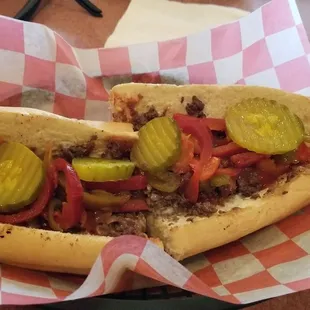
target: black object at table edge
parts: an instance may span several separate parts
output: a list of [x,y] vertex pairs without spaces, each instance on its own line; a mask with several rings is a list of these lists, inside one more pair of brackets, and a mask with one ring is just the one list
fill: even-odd
[[234,310],[241,309],[252,306],[265,301],[263,300],[247,304],[237,305],[217,300],[212,298],[195,296],[190,298],[186,297],[177,298],[173,299],[129,300],[109,298],[99,297],[88,298],[45,305],[38,308],[38,309],[53,310],[59,309],[64,310],[76,310],[88,308],[94,310],[126,310],[130,309],[141,310],[171,310],[175,308],[179,310],[187,310],[191,308],[197,310],[204,310],[208,309],[217,310]]
[[[28,0],[24,6],[18,12],[14,17],[16,19],[27,21],[31,21],[32,18],[36,12],[41,2],[41,0]],[[75,0],[77,3],[93,16],[96,17],[103,17],[102,12],[101,10],[88,0]]]

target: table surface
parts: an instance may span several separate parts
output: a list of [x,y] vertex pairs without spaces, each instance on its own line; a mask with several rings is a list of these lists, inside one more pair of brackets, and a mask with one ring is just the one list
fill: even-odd
[[[128,7],[130,0],[93,0],[91,1],[103,10],[104,14],[104,18],[96,18],[89,16],[74,0],[43,0],[41,4],[40,9],[34,19],[35,22],[41,23],[46,25],[60,34],[71,44],[76,47],[87,48],[102,47],[109,36],[114,30],[117,23]],[[289,309],[300,310],[307,309],[310,304],[310,291],[305,291],[298,293],[292,294],[274,299],[249,308],[249,310],[271,310]],[[178,0],[176,1],[187,3],[204,3],[230,6],[252,11],[258,8],[262,5],[268,2],[268,0]],[[0,0],[0,15],[13,16],[27,2],[24,0]],[[296,0],[309,37],[310,37],[310,0]],[[31,310],[27,307],[21,308],[0,306],[0,310],[26,309]]]

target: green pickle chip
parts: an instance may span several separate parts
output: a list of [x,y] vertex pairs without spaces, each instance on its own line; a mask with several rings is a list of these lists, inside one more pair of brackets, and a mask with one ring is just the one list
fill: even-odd
[[305,131],[302,121],[284,105],[272,100],[268,100],[264,98],[254,98],[241,101],[228,109],[225,120],[229,137],[236,143],[242,147],[257,153],[268,154],[283,154],[296,149],[304,139]]
[[150,121],[139,130],[139,139],[135,144],[131,152],[131,159],[142,170],[150,172],[155,172],[162,171],[171,166],[178,160],[181,150],[181,133],[179,127],[173,119],[168,117],[159,117]]
[[133,163],[128,160],[111,160],[99,158],[74,158],[72,162],[73,167],[77,173],[80,179],[84,181],[97,182],[114,181],[127,179],[131,177],[135,167],[134,163]]
[[35,201],[39,193],[44,180],[44,170],[42,161],[27,147],[19,143],[10,142],[0,144],[0,212],[7,213],[17,211],[30,204]]
[[230,183],[230,176],[226,175],[214,175],[210,180],[210,185],[213,187],[220,187],[225,185],[229,185]]
[[164,171],[166,172],[162,172],[155,175],[147,175],[148,183],[154,188],[158,190],[163,192],[170,193],[175,192],[179,187],[181,183],[181,179],[180,175],[174,173],[169,171]]

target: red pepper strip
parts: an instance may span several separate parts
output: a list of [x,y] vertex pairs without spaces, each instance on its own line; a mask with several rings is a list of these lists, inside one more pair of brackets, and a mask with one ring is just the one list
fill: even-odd
[[36,217],[42,213],[48,202],[52,198],[53,192],[56,186],[53,169],[49,168],[46,175],[44,184],[39,196],[38,196],[37,200],[30,205],[29,208],[23,210],[15,214],[4,215],[0,215],[0,223],[18,224],[23,222],[28,221]]
[[238,168],[243,168],[248,167],[259,162],[259,161],[268,157],[267,155],[254,153],[255,152],[247,152],[243,153],[234,155],[230,158],[232,163]]
[[82,207],[83,193],[83,188],[81,182],[72,166],[62,158],[58,158],[53,161],[51,165],[55,170],[57,172],[63,172],[65,176],[66,182],[66,190],[67,202],[63,203],[62,211],[58,218],[57,215],[57,221],[63,230],[67,230],[79,224],[82,216],[83,206]]
[[181,154],[179,160],[174,164],[172,168],[173,172],[177,173],[178,174],[186,173],[190,171],[191,171],[190,163],[191,161],[194,157],[194,144],[191,138],[191,136],[188,136],[184,134],[183,133],[181,137],[182,139],[182,143]]
[[189,200],[190,202],[195,203],[197,202],[199,193],[199,189],[201,172],[201,167],[202,166],[198,165],[194,167],[193,168],[194,172],[192,176],[188,182],[185,187],[184,194],[185,198]]
[[246,150],[235,143],[233,142],[229,142],[231,143],[213,148],[212,155],[218,157],[226,157],[231,156],[236,154],[245,152]]
[[212,153],[212,134],[210,129],[201,121],[202,119],[193,118],[193,120],[185,115],[175,113],[173,117],[179,126],[185,134],[189,134],[196,138],[199,144],[201,150],[199,164],[195,166],[193,174],[186,187],[185,192],[185,198],[193,203],[197,202],[199,193],[199,182],[201,174],[203,170],[203,165],[207,163],[211,159]]
[[130,212],[149,211],[149,208],[146,202],[147,201],[145,201],[141,199],[132,199],[130,200],[120,207],[113,209],[113,213]]
[[204,163],[211,159],[212,153],[212,134],[209,128],[203,125],[202,119],[198,119],[194,117],[190,117],[195,121],[188,121],[188,116],[180,114],[174,114],[173,118],[174,118],[177,123],[184,133],[189,134],[196,138],[199,144],[201,150],[200,157],[200,161]]
[[85,188],[89,190],[93,190],[97,189],[104,190],[111,193],[117,193],[123,191],[138,190],[142,190],[146,188],[148,183],[146,177],[142,175],[137,175],[125,180],[116,181],[98,182],[85,182]]
[[[202,171],[200,177],[200,181],[206,181],[210,179],[215,173],[217,171],[220,164],[220,159],[215,157],[212,157],[207,163],[203,165]],[[199,161],[197,159],[193,159],[193,160],[190,165],[193,169],[195,172],[196,165],[199,165]]]
[[276,177],[277,177],[289,171],[289,165],[287,164],[277,164],[271,159],[263,159],[257,163],[257,167],[261,172],[272,175]]
[[224,119],[208,118],[197,118],[192,116],[181,114],[174,114],[178,117],[180,116],[186,122],[197,122],[197,120],[201,121],[205,126],[211,130],[218,131],[225,131],[226,129],[226,124]]
[[215,173],[215,175],[227,175],[232,177],[236,177],[241,171],[241,169],[235,168],[219,168]]
[[206,124],[209,129],[216,131],[226,131],[226,124],[224,119],[208,118],[203,118],[202,120],[204,124]]
[[[225,145],[231,142],[232,141],[228,138],[230,137],[223,138],[219,138],[213,135],[212,139],[214,148],[217,147],[224,145]],[[200,147],[196,139],[191,136],[190,135],[190,139],[194,145],[194,154],[200,155]]]
[[303,163],[310,162],[310,149],[305,143],[301,143],[296,152],[296,159],[301,162]]
[[200,148],[199,144],[198,143],[197,139],[196,139],[192,136],[191,135],[189,139],[194,145],[194,154],[195,154],[199,155],[201,151]]

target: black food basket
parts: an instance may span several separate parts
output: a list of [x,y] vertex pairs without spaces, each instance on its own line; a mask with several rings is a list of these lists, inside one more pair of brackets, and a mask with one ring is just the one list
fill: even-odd
[[98,297],[89,298],[51,304],[36,307],[36,309],[55,310],[78,310],[82,309],[101,310],[126,310],[130,309],[139,310],[173,310],[171,309],[184,310],[192,309],[199,310],[205,310],[209,309],[216,310],[229,310],[242,309],[246,307],[252,306],[263,301],[261,301],[244,305],[237,305],[198,295],[170,286],[164,286],[160,287],[137,290],[123,293],[107,295]]

